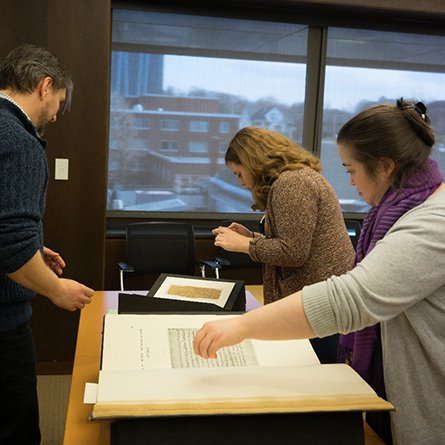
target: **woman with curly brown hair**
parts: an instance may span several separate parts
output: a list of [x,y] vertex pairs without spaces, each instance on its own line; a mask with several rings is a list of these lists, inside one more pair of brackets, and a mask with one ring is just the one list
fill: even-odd
[[[213,230],[216,245],[230,251],[247,253],[255,261],[263,263],[264,302],[270,303],[299,290],[305,286],[347,271],[353,266],[354,251],[346,230],[338,199],[332,188],[320,172],[321,168],[319,159],[302,147],[280,133],[257,127],[247,127],[240,130],[231,141],[225,156],[227,167],[239,178],[240,184],[251,191],[254,201],[253,209],[264,211],[264,233],[255,233],[235,222],[228,227],[219,227]],[[327,339],[313,339],[313,346],[322,362],[335,362],[337,358],[337,335]]]

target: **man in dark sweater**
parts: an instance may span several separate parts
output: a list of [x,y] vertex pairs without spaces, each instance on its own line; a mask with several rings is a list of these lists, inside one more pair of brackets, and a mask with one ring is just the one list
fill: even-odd
[[80,283],[59,277],[65,264],[60,255],[44,246],[42,222],[48,178],[48,168],[45,153],[46,142],[41,136],[46,124],[56,121],[58,111],[70,104],[72,81],[61,61],[47,49],[34,45],[23,45],[10,52],[0,66],[0,328],[0,445],[40,444],[40,436],[36,386],[35,353],[29,322],[32,313],[30,300],[36,293],[46,296],[57,306],[72,311],[82,308],[91,301],[94,291]]

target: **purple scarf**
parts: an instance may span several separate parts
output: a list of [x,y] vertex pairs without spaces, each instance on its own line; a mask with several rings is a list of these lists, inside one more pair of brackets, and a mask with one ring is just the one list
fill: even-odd
[[[355,264],[359,263],[374,247],[377,242],[384,237],[389,229],[395,224],[398,219],[408,211],[424,202],[441,184],[444,178],[435,161],[428,159],[425,169],[409,178],[404,188],[397,190],[389,188],[379,203],[371,209],[365,218],[357,245]],[[349,361],[351,365],[369,384],[372,380],[372,360],[375,349],[380,339],[380,329],[379,324],[365,328],[357,332],[340,336],[340,350],[339,355],[340,361]]]

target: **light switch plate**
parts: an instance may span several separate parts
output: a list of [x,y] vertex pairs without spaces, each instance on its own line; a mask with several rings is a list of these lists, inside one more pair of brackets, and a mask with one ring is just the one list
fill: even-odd
[[69,160],[67,159],[56,158],[55,161],[55,180],[68,180],[69,164]]

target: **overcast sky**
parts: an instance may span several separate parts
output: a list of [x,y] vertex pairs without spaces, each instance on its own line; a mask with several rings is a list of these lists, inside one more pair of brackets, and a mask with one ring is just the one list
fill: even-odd
[[[257,100],[261,98],[274,97],[278,102],[288,105],[303,102],[305,87],[305,66],[301,64],[266,62],[181,56],[166,56],[164,60],[164,88],[172,87],[183,93],[188,93],[193,87],[238,95],[250,100]],[[394,98],[402,97],[416,99],[426,102],[445,99],[445,74],[342,67],[327,67],[325,94],[325,108],[337,108],[352,112],[359,101],[364,100],[374,101],[383,97]]]

